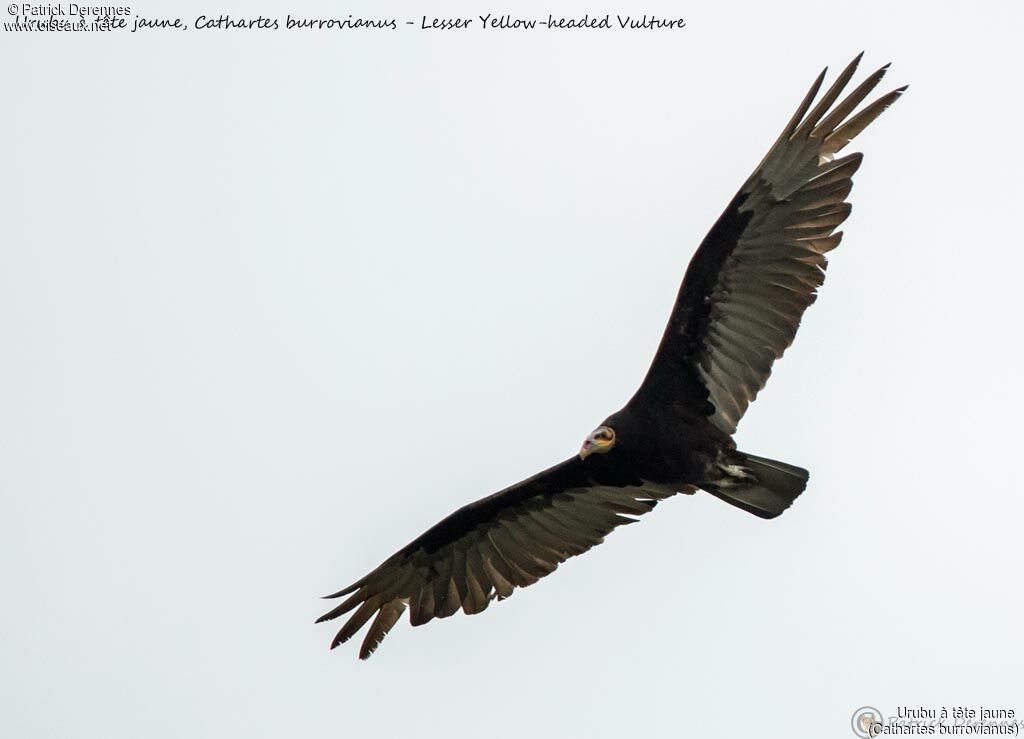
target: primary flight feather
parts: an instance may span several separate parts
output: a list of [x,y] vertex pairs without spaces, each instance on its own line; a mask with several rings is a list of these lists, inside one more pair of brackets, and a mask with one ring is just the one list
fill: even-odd
[[904,92],[902,86],[854,112],[887,72],[884,66],[840,100],[861,59],[856,57],[815,104],[826,73],[822,71],[773,146],[707,234],[690,262],[659,348],[644,381],[631,400],[587,437],[577,455],[531,478],[459,509],[383,562],[377,569],[328,598],[347,597],[317,622],[352,613],[333,640],[332,648],[350,639],[372,619],[358,656],[368,658],[408,607],[414,627],[462,611],[472,615],[555,570],[560,563],[597,545],[618,525],[634,522],[663,498],[702,489],[735,506],[768,520],[781,514],[805,488],[809,473],[800,467],[740,452],[731,438],[742,415],[768,379],[773,364],[792,342],[804,310],[813,302],[824,277],[827,253],[838,245],[843,235],[835,230],[850,214],[851,178],[863,161],[860,153],[835,156]]

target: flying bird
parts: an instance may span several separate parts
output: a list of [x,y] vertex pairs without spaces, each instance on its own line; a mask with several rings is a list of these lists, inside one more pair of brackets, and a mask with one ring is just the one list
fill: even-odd
[[413,627],[457,613],[475,614],[554,571],[560,563],[599,544],[617,526],[634,522],[668,496],[701,490],[765,520],[780,516],[804,490],[810,474],[801,467],[739,451],[732,437],[743,414],[769,378],[773,363],[791,344],[802,316],[823,283],[827,253],[839,246],[843,234],[835,230],[850,215],[851,178],[863,162],[860,152],[835,157],[907,89],[902,86],[854,112],[888,71],[886,64],[840,100],[861,59],[856,57],[815,104],[827,70],[818,76],[782,133],[712,227],[691,259],[658,349],[644,381],[629,402],[588,435],[576,455],[528,479],[453,512],[359,580],[327,598],[349,597],[320,618],[317,623],[351,613],[330,647],[348,641],[372,619],[358,656],[368,658],[408,607]]

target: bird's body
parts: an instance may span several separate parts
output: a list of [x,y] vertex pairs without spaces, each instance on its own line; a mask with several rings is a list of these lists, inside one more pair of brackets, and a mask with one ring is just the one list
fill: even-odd
[[684,406],[670,406],[654,413],[649,406],[631,403],[606,419],[601,425],[616,429],[616,454],[593,455],[584,460],[592,465],[596,475],[609,474],[617,466],[628,466],[644,481],[655,485],[666,486],[678,491],[682,488],[707,482],[715,476],[716,462],[735,446],[730,437],[712,425],[706,417],[698,416]]
[[861,57],[856,58],[811,109],[825,75],[820,75],[777,141],[710,230],[691,260],[663,337],[646,378],[630,401],[589,434],[578,454],[531,478],[455,511],[348,588],[328,597],[349,596],[319,621],[352,612],[331,646],[347,641],[373,618],[359,657],[368,657],[408,607],[413,626],[463,610],[469,615],[552,572],[559,563],[596,545],[614,528],[652,509],[660,499],[701,489],[764,519],[778,517],[806,487],[809,474],[803,468],[738,451],[732,436],[743,413],[767,380],[773,363],[793,341],[801,317],[824,279],[825,254],[838,245],[842,234],[834,231],[851,212],[846,200],[862,155],[834,156],[902,93],[903,87],[854,112],[886,72],[884,66],[840,101]]

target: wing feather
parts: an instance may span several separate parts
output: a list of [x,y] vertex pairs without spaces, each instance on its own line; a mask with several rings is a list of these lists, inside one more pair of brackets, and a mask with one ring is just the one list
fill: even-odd
[[434,618],[435,608],[435,603],[433,589],[431,583],[425,583],[415,590],[410,613],[410,621],[413,626],[423,625]]
[[483,568],[483,560],[479,550],[476,546],[472,546],[467,549],[466,556],[466,580],[468,589],[467,596],[463,603],[463,610],[468,614],[474,614],[479,613],[486,609],[490,601],[490,595],[493,587]]
[[381,607],[369,629],[360,649],[360,659],[367,659],[376,649],[390,630],[400,618],[406,607],[406,603],[401,600],[393,600]]

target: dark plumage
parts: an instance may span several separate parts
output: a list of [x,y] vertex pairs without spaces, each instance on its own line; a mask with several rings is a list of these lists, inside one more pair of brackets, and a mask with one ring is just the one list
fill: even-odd
[[589,436],[579,454],[531,478],[457,510],[353,584],[329,597],[349,596],[318,622],[354,611],[332,642],[332,648],[352,637],[373,618],[359,654],[365,660],[409,606],[413,626],[462,610],[469,615],[550,573],[564,560],[589,550],[615,528],[654,508],[658,500],[699,488],[767,520],[780,515],[805,488],[809,473],[801,468],[737,451],[731,437],[741,416],[767,380],[773,363],[793,341],[799,322],[824,279],[825,254],[839,244],[842,234],[834,231],[850,214],[851,177],[861,164],[862,154],[833,157],[907,89],[900,87],[853,113],[887,71],[884,66],[839,102],[861,58],[857,56],[811,110],[825,76],[821,73],[774,145],[708,233],[691,260],[658,351],[644,381],[632,399]]

